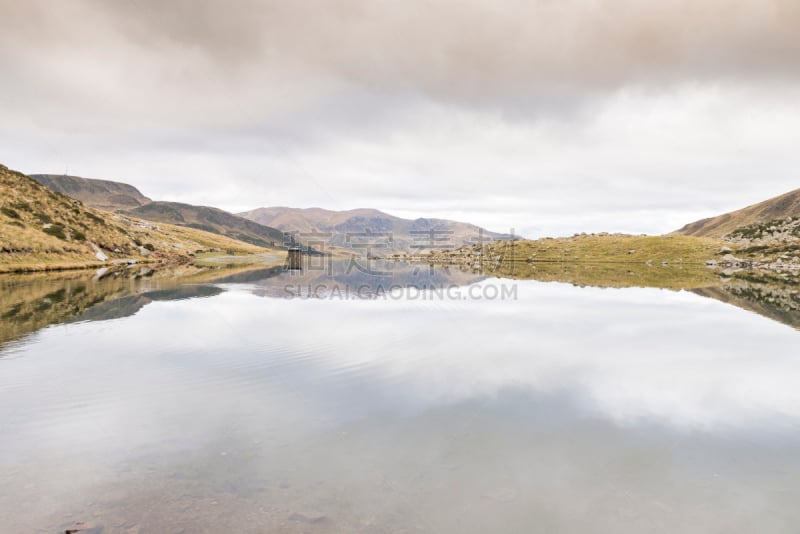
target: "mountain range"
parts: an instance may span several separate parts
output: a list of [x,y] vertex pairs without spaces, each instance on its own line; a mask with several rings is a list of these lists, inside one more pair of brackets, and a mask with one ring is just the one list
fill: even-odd
[[79,200],[88,206],[146,220],[202,230],[263,247],[276,248],[295,241],[321,251],[341,249],[373,254],[382,254],[400,251],[413,251],[424,252],[458,247],[477,242],[509,239],[513,236],[489,231],[469,223],[434,218],[403,219],[372,208],[337,211],[315,208],[268,207],[235,214],[212,207],[153,200],[143,194],[132,185],[106,180],[90,179],[67,175],[33,174],[30,177],[54,191]]
[[265,207],[239,213],[243,217],[288,232],[295,233],[299,242],[318,243],[324,241],[327,246],[355,249],[370,249],[370,253],[377,254],[399,251],[410,251],[425,252],[455,248],[476,243],[511,239],[512,235],[492,232],[470,223],[434,218],[405,219],[374,209],[358,209],[339,211],[314,208]]
[[[7,241],[9,232],[25,233],[21,229],[40,223],[48,233],[57,232],[61,226],[67,230],[61,244],[41,244],[44,250],[58,251],[63,242],[78,241],[86,229],[96,233],[94,242],[108,241],[112,245],[118,244],[100,227],[93,227],[94,218],[102,219],[107,228],[115,225],[110,221],[142,220],[179,226],[262,247],[273,248],[288,245],[287,236],[318,250],[355,250],[374,255],[389,255],[402,251],[416,253],[441,252],[483,242],[504,241],[514,236],[488,231],[470,223],[434,218],[405,219],[374,209],[358,209],[337,211],[315,208],[264,207],[236,214],[211,207],[153,200],[131,185],[112,181],[48,174],[34,174],[30,183],[21,180],[22,175],[5,169],[8,189],[11,175],[22,190],[31,191],[31,183],[38,183],[61,195],[45,198],[41,191],[35,192],[39,200],[38,215],[53,218],[51,213],[61,218],[54,223],[30,220],[25,213],[30,206],[26,199],[13,201],[18,192],[8,192],[3,203],[4,215],[8,220],[2,237]],[[795,225],[791,218],[800,218],[800,189],[738,210],[690,223],[671,234],[730,241],[735,232],[765,224],[768,231],[780,223]],[[88,221],[68,215],[67,210],[88,217]],[[694,247],[692,254],[711,246],[705,243]],[[81,204],[66,206],[74,197]],[[37,243],[44,238],[35,231],[34,236]],[[13,248],[26,246],[17,239]],[[786,255],[796,253],[793,249],[781,251]],[[628,251],[627,261],[637,254]],[[105,211],[95,213],[86,207]],[[125,252],[125,246],[113,247]],[[200,242],[211,243],[205,236]]]

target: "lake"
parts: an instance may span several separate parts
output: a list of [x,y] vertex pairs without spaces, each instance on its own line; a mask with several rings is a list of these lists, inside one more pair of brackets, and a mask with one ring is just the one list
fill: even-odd
[[800,525],[800,337],[795,286],[760,288],[727,282],[683,292],[655,287],[593,287],[585,282],[506,279],[440,267],[383,264],[375,270],[340,264],[296,273],[279,268],[234,270],[180,278],[146,272],[100,277],[82,273],[0,277],[0,488],[0,532],[61,532],[80,521],[92,532],[518,533],[797,532]]

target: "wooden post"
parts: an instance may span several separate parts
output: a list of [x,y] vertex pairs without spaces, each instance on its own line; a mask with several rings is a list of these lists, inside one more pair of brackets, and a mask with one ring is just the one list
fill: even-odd
[[301,264],[301,250],[299,246],[293,246],[288,249],[288,269],[293,270],[298,270],[302,269]]

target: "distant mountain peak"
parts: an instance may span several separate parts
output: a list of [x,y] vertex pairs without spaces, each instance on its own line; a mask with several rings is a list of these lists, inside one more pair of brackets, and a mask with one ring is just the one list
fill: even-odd
[[46,187],[52,190],[82,201],[87,205],[108,211],[114,211],[118,209],[129,209],[144,205],[152,201],[136,188],[128,184],[105,180],[84,178],[76,176],[49,174],[31,174],[30,177]]

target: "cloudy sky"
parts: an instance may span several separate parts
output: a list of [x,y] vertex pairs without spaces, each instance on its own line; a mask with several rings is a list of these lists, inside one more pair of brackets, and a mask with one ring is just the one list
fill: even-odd
[[343,209],[369,206],[404,216],[436,216],[468,220],[502,232],[512,228],[526,236],[563,235],[579,231],[666,232],[697,218],[733,209],[800,187],[800,0],[429,0],[227,0],[0,0],[0,163],[24,172],[64,173],[129,182],[153,198],[213,205],[234,211],[273,205]]

